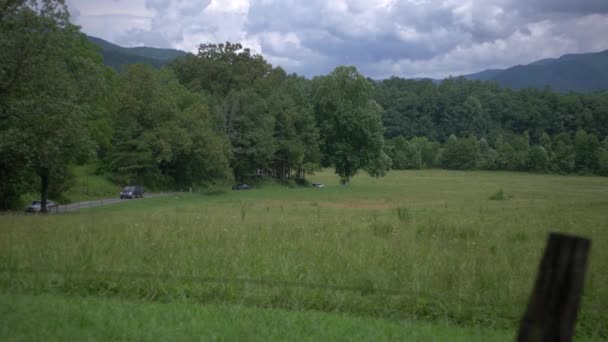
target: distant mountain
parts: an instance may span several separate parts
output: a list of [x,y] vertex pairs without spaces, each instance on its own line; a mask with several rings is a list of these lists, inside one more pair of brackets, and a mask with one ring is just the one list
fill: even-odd
[[[549,86],[555,91],[564,92],[590,92],[604,90],[608,90],[608,50],[596,53],[574,54],[564,55],[558,58],[551,58],[539,60],[526,65],[519,65],[506,69],[491,69],[468,75],[463,75],[465,79],[495,82],[503,87],[517,89],[529,87],[542,88]],[[146,47],[137,47],[127,48],[116,45],[99,38],[88,36],[90,41],[101,48],[105,64],[119,71],[126,65],[138,63],[146,63],[156,67],[161,67],[176,58],[186,55],[186,52],[173,49],[165,49]],[[436,83],[440,83],[440,80],[431,80]]]
[[590,92],[608,89],[608,50],[599,53],[568,54],[555,59],[544,59],[525,65],[519,65],[503,70],[487,70],[477,73],[463,76],[468,79],[495,82],[504,87],[518,89],[529,87],[542,88],[549,86],[555,91],[564,92]]
[[187,53],[183,51],[171,49],[165,49],[146,47],[135,47],[129,48],[121,47],[99,38],[88,36],[89,41],[101,48],[105,64],[119,71],[126,65],[138,63],[145,63],[156,67],[160,67],[176,58],[186,55]]
[[486,81],[491,80],[499,74],[505,70],[495,69],[489,69],[474,74],[466,75],[464,77],[471,80],[475,80]]

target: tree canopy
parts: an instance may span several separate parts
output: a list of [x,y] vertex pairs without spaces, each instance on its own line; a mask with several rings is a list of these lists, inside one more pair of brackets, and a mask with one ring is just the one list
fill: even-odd
[[319,77],[313,80],[313,97],[317,120],[323,140],[321,147],[326,163],[334,165],[337,174],[347,182],[361,169],[365,169],[373,176],[383,175],[390,166],[390,160],[384,151],[383,128],[381,118],[381,107],[371,97],[372,84],[352,67],[337,67],[329,76]]

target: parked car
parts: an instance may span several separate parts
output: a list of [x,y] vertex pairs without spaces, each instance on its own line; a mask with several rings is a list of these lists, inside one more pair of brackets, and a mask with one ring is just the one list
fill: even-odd
[[321,183],[313,183],[312,186],[318,188],[323,188],[325,185]]
[[144,194],[144,190],[143,187],[139,186],[126,186],[120,193],[120,198],[122,199],[126,199],[143,198]]
[[249,190],[252,188],[247,184],[243,183],[239,183],[232,187],[232,190]]
[[[42,204],[42,200],[35,200],[24,210],[27,212],[37,213],[41,211]],[[50,210],[58,206],[55,202],[54,202],[47,200],[47,210]]]

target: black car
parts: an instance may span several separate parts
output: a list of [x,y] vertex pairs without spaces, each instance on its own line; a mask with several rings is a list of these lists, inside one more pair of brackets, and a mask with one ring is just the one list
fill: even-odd
[[248,184],[242,183],[240,183],[232,187],[232,190],[250,190],[251,188]]
[[143,198],[144,192],[144,191],[143,187],[139,186],[126,186],[120,193],[120,197],[121,199],[125,199],[130,198],[130,199],[139,198]]

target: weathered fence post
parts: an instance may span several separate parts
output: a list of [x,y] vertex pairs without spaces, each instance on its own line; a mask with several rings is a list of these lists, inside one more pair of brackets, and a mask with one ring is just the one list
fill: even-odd
[[576,319],[578,312],[591,241],[580,237],[551,233],[549,237],[544,255],[540,265],[534,289],[529,301],[527,309],[522,319],[518,335],[518,341],[572,341]]

